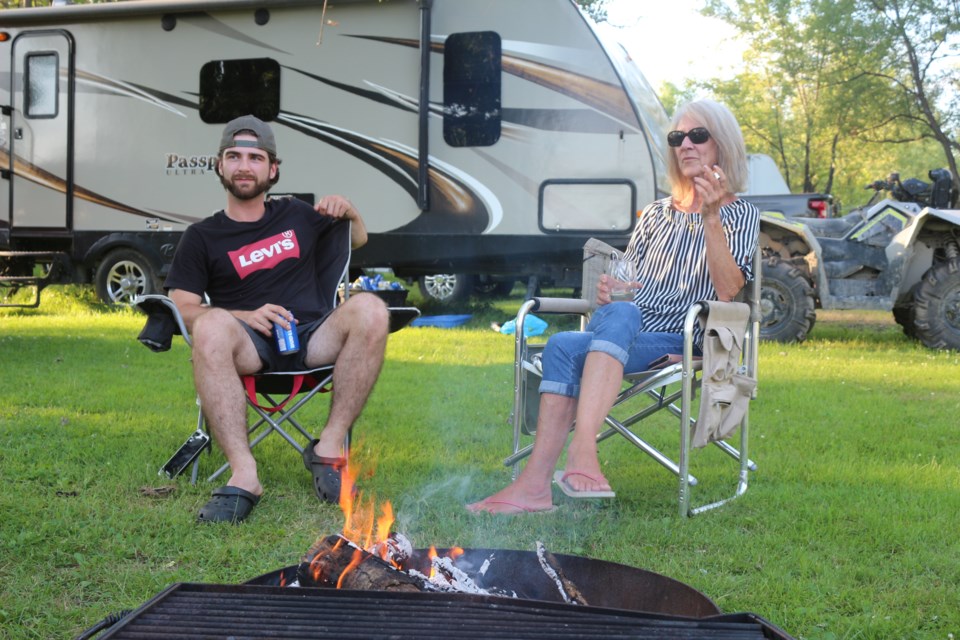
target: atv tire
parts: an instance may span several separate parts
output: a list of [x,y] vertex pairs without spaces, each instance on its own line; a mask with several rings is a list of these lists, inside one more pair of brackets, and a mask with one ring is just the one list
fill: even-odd
[[760,305],[762,317],[760,325],[760,338],[764,340],[783,342],[803,342],[815,323],[815,305],[813,289],[800,270],[775,258],[764,261],[761,282],[761,296]]
[[916,283],[908,293],[904,302],[899,302],[893,306],[892,312],[895,322],[902,327],[904,335],[911,339],[917,340],[915,313],[915,299],[920,283]]
[[930,269],[924,276],[916,291],[914,301],[914,329],[916,336],[925,346],[935,349],[949,349],[960,350],[960,258],[954,258]]

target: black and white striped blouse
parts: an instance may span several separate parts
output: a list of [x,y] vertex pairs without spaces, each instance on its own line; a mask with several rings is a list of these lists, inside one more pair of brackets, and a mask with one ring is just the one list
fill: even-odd
[[[699,212],[688,214],[671,208],[672,198],[668,197],[651,203],[642,211],[626,251],[626,257],[635,259],[640,267],[638,280],[643,286],[637,291],[634,300],[643,312],[644,331],[682,333],[684,318],[689,307],[700,300],[717,300],[717,295],[709,276],[706,257],[704,230]],[[759,211],[753,204],[738,199],[720,208],[720,214],[725,236],[733,257],[748,282],[752,280],[752,258],[758,242],[759,228]],[[698,326],[696,344],[702,344]]]

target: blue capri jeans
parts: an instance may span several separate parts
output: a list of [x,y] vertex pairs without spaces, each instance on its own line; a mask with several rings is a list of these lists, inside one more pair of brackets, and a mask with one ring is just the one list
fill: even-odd
[[683,338],[682,334],[643,331],[642,311],[633,302],[614,302],[599,307],[594,313],[585,331],[562,332],[550,337],[543,351],[542,360],[543,379],[539,388],[540,393],[551,393],[569,397],[579,397],[581,378],[587,354],[592,351],[603,352],[617,359],[624,367],[625,372],[645,371],[653,361],[668,353],[682,353]]

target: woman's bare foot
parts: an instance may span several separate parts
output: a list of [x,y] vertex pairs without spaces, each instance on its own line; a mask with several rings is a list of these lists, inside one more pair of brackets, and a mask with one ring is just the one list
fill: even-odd
[[555,508],[552,502],[552,495],[549,485],[542,491],[526,491],[515,482],[496,493],[480,501],[465,506],[471,512],[485,512],[499,514],[515,514],[550,511]]
[[573,490],[578,492],[589,491],[610,491],[611,488],[600,468],[597,452],[595,447],[585,452],[577,451],[572,444],[568,452],[565,469],[567,485]]

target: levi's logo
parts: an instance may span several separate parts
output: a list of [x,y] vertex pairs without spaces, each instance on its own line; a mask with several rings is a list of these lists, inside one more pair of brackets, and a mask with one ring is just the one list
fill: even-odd
[[259,241],[228,253],[231,260],[241,280],[259,270],[272,268],[282,261],[291,258],[300,258],[300,249],[294,230],[288,230],[274,236]]

